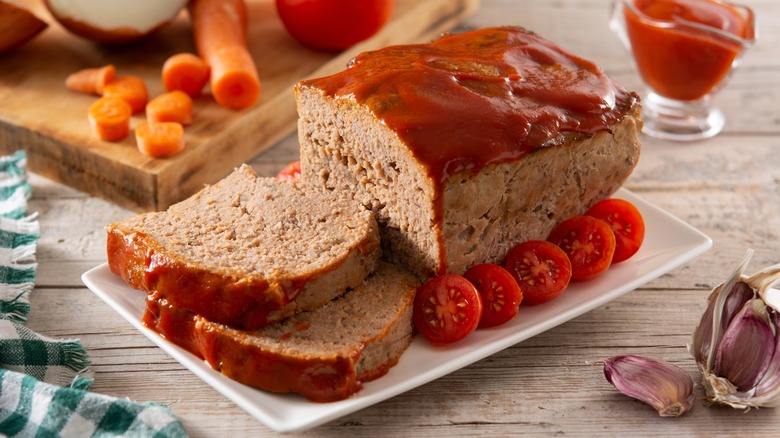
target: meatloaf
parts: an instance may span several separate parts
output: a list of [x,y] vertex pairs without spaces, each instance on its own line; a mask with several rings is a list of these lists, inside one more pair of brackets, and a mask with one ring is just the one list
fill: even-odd
[[567,217],[584,212],[591,205],[617,191],[635,167],[641,150],[638,135],[641,129],[639,98],[606,76],[596,65],[569,53],[548,40],[518,27],[499,27],[449,35],[427,44],[393,46],[356,56],[345,70],[327,77],[305,80],[295,86],[303,178],[308,184],[351,195],[374,212],[378,220],[386,259],[406,265],[423,276],[446,272],[461,273],[475,263],[500,261],[511,247],[521,241],[546,238],[553,225]]
[[107,250],[109,267],[132,287],[154,293],[172,306],[194,312],[212,321],[242,328],[255,329],[289,316],[297,311],[308,310],[324,305],[350,288],[358,286],[377,267],[381,253],[377,224],[371,212],[352,200],[319,190],[312,190],[297,182],[260,178],[249,166],[243,165],[226,178],[162,212],[146,213],[107,225]]
[[415,276],[392,265],[382,263],[377,272],[369,277],[362,285],[317,309],[299,313],[285,320],[257,330],[240,330],[216,323],[172,305],[157,293],[148,295],[144,324],[161,334],[167,339],[207,361],[211,367],[234,380],[272,392],[296,392],[314,401],[324,402],[343,399],[359,390],[364,382],[381,377],[396,363],[413,338],[412,308],[415,291],[419,284]]

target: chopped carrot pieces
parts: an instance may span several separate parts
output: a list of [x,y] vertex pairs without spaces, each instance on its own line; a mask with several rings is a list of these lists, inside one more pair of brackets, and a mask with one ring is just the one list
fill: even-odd
[[133,114],[139,113],[143,111],[148,100],[148,95],[145,83],[140,77],[134,76],[123,76],[115,79],[105,85],[103,92],[103,96],[111,96],[123,99],[130,104]]
[[65,84],[67,88],[71,90],[88,94],[102,95],[105,85],[115,79],[117,71],[114,65],[110,64],[102,67],[82,69],[69,75],[66,79]]
[[88,111],[88,117],[92,128],[99,138],[106,141],[118,141],[123,139],[129,135],[129,127],[132,110],[129,104],[125,101],[116,97],[102,97],[92,104]]
[[177,122],[183,125],[187,125],[192,123],[193,102],[188,94],[179,90],[175,90],[156,97],[150,101],[146,106],[146,116],[148,121],[165,122]]
[[168,58],[163,65],[162,70],[162,81],[163,85],[167,91],[180,90],[192,97],[198,97],[209,80],[210,74],[210,69],[208,65],[204,60],[193,54],[189,53],[178,53]]
[[244,0],[192,0],[189,5],[193,28],[193,36],[199,54],[211,68],[211,92],[218,104],[230,109],[237,110],[249,107],[255,103],[260,93],[260,82],[256,67],[247,46],[246,33],[248,17]]
[[177,154],[182,151],[185,145],[183,126],[179,123],[175,122],[147,122],[140,123],[135,131],[135,133],[138,149],[144,154],[152,157],[159,158],[170,157]]

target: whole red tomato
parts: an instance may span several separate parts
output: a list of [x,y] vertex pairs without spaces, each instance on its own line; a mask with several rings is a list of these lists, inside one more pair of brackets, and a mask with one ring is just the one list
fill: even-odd
[[279,16],[288,32],[300,43],[311,48],[324,51],[338,51],[343,50],[376,34],[389,19],[395,6],[396,0],[276,0],[276,5]]

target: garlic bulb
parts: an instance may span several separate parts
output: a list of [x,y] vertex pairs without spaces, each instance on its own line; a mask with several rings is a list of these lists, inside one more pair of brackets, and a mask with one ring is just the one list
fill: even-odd
[[709,304],[694,332],[688,348],[698,364],[702,374],[702,383],[710,402],[745,409],[753,407],[771,407],[780,405],[780,329],[780,291],[771,287],[780,280],[780,264],[768,267],[748,277],[744,276],[743,272],[753,253],[750,249],[731,277],[725,282],[715,288],[709,298]]
[[603,361],[605,378],[611,383],[622,393],[639,400],[655,408],[661,417],[677,417],[687,412],[693,407],[694,395],[694,385],[691,377],[684,369],[665,361],[646,357],[631,355],[620,355]]

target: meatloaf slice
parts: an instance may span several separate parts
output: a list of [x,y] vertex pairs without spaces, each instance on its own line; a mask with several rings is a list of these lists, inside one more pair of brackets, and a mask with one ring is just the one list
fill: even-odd
[[415,291],[419,284],[415,276],[390,264],[382,264],[376,273],[368,277],[365,283],[317,309],[298,313],[285,320],[254,331],[230,328],[176,307],[158,294],[149,294],[143,323],[175,344],[206,360],[212,367],[231,379],[272,392],[296,392],[314,401],[322,402],[343,399],[359,390],[362,383],[383,376],[397,361],[413,339],[412,310]]
[[358,203],[335,194],[310,189],[299,183],[258,177],[248,165],[242,165],[226,178],[162,212],[146,213],[107,225],[107,252],[110,269],[134,288],[153,292],[173,306],[199,314],[210,320],[233,326],[254,329],[285,318],[297,311],[308,310],[321,306],[351,288],[361,284],[367,275],[376,269],[381,253],[377,224],[371,213]]
[[344,71],[325,77],[301,81],[296,88],[303,181],[337,192],[349,192],[377,215],[386,259],[406,265],[424,276],[445,272],[461,273],[475,263],[500,262],[512,245],[525,240],[546,238],[553,225],[567,217],[584,212],[588,207],[617,190],[633,170],[639,158],[640,107],[637,95],[622,88],[592,63],[575,56],[535,34],[516,27],[487,28],[444,37],[432,43],[389,47],[357,56]]

